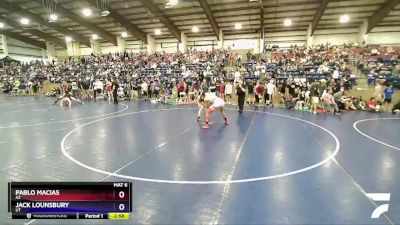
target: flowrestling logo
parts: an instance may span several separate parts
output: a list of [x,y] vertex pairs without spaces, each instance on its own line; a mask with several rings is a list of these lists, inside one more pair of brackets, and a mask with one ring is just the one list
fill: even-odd
[[371,217],[371,218],[375,219],[380,217],[383,213],[388,212],[389,208],[389,204],[391,193],[366,193],[367,196],[372,200],[376,202],[383,202],[387,204],[384,204],[380,205],[372,212]]

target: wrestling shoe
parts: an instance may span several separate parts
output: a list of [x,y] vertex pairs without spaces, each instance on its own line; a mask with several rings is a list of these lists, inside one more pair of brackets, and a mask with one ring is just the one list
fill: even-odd
[[208,124],[206,124],[201,128],[205,129],[209,129],[210,128]]

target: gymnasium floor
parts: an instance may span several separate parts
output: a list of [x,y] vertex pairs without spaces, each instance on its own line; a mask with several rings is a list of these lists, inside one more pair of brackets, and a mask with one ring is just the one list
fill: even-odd
[[[147,103],[123,103],[117,106],[106,103],[87,103],[83,105],[75,105],[70,109],[62,109],[51,104],[55,99],[43,97],[0,97],[0,225],[17,224],[215,224],[219,223],[230,224],[400,224],[400,119],[388,113],[377,114],[362,112],[347,112],[339,116],[320,114],[316,116],[306,113],[277,108],[269,109],[251,107],[241,116],[233,106],[229,106],[228,115],[231,124],[225,127],[219,114],[214,113],[210,130],[203,130],[195,120],[196,106],[172,106]],[[133,181],[133,212],[130,220],[118,222],[104,221],[67,221],[11,220],[7,210],[7,181]],[[391,193],[389,212],[377,219],[371,219],[371,214],[381,202],[373,202],[365,193]]]

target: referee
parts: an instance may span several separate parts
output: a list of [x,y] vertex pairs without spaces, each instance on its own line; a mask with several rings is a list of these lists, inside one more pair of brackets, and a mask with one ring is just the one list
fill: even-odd
[[114,104],[118,104],[118,97],[117,93],[119,86],[118,82],[116,78],[113,78],[112,85],[113,96]]
[[244,104],[245,99],[246,91],[245,85],[244,85],[242,80],[239,80],[236,89],[236,94],[238,97],[238,103],[239,109],[239,113],[241,113],[243,112]]

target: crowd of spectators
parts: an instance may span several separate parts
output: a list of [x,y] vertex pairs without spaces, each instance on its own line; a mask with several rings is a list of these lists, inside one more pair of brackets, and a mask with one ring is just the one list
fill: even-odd
[[400,48],[393,47],[389,50],[388,47],[369,46],[362,49],[358,49],[353,52],[357,59],[357,65],[358,67],[368,79],[368,83],[370,86],[374,86],[377,80],[384,79],[393,84],[395,88],[400,88],[400,69],[399,56]]
[[[193,51],[185,53],[168,54],[164,53],[148,55],[128,52],[93,55],[50,62],[34,61],[28,64],[6,68],[1,79],[3,92],[9,94],[32,94],[37,92],[43,94],[43,82],[56,83],[57,87],[45,94],[52,96],[68,92],[81,99],[94,100],[105,99],[111,101],[113,95],[117,94],[120,100],[146,100],[185,103],[193,103],[200,92],[213,92],[217,95],[223,97],[228,103],[232,103],[240,82],[246,90],[248,104],[264,104],[271,107],[279,103],[290,109],[309,110],[315,113],[322,110],[338,113],[342,110],[362,110],[381,111],[380,107],[393,95],[393,87],[387,82],[377,82],[373,97],[366,102],[359,96],[349,96],[345,93],[358,83],[356,77],[352,70],[355,46],[332,46],[328,44],[308,49],[295,46],[286,50],[279,50],[276,46],[272,46],[270,56],[247,53],[244,60],[240,54],[235,54],[229,51]],[[117,83],[117,90],[113,90],[113,83]]]

